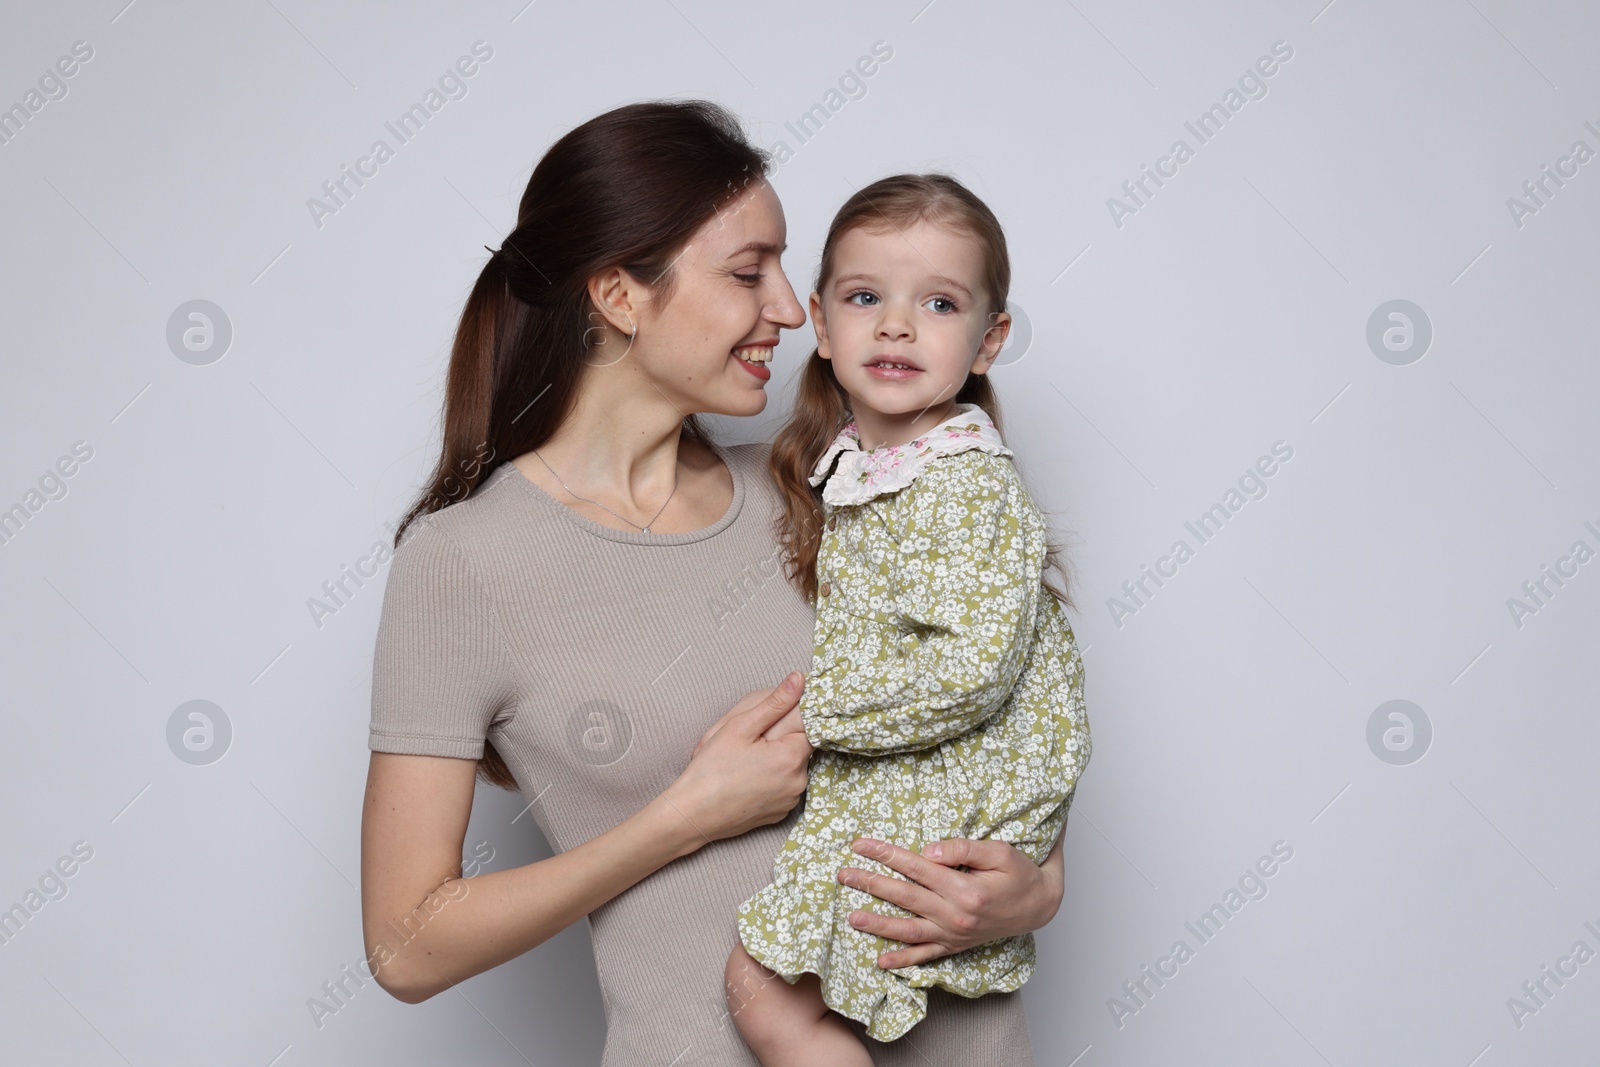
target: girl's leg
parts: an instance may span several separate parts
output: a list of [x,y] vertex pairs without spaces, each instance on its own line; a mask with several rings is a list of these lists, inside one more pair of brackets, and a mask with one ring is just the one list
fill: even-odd
[[819,977],[806,973],[792,986],[756,960],[739,944],[730,955],[725,973],[729,1010],[743,1039],[765,1067],[873,1067],[869,1054],[842,1017],[827,1008],[821,996]]

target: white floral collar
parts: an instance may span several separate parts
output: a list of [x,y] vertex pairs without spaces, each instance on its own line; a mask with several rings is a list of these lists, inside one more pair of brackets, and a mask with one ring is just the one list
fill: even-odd
[[974,403],[961,403],[953,416],[926,434],[904,444],[863,451],[856,422],[852,419],[840,432],[816,465],[808,481],[814,486],[826,481],[823,491],[824,502],[834,505],[856,505],[909,485],[934,457],[977,449],[996,455],[1011,455],[989,415]]

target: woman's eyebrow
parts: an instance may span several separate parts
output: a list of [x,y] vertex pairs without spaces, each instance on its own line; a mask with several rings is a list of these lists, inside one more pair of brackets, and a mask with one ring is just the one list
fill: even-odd
[[732,259],[753,251],[757,252],[780,255],[787,249],[787,244],[780,246],[771,243],[758,240],[752,240],[729,253],[727,258]]

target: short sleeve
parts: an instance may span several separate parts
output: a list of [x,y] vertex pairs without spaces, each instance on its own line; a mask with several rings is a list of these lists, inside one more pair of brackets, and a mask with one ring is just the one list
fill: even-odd
[[386,752],[479,759],[495,714],[512,703],[503,639],[492,602],[458,544],[429,517],[421,517],[408,529],[390,564],[374,654],[369,750]]

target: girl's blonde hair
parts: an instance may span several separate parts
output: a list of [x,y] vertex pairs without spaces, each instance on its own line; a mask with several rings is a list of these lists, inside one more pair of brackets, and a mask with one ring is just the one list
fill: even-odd
[[[815,347],[802,368],[791,417],[778,433],[771,448],[769,466],[785,506],[775,525],[775,533],[785,556],[786,573],[810,602],[815,603],[817,588],[817,559],[821,536],[821,488],[808,483],[814,465],[851,416],[850,399],[834,374],[832,362],[821,358]],[[989,207],[959,181],[943,174],[902,174],[886,177],[859,190],[842,205],[828,229],[813,290],[821,294],[832,276],[838,242],[851,229],[902,230],[922,220],[965,232],[980,244],[983,254],[983,286],[990,316],[1006,311],[1011,269],[1003,229]],[[1001,408],[988,374],[969,374],[954,402],[975,404],[988,413],[1003,436]],[[1043,585],[1062,605],[1075,608],[1068,587],[1071,582],[1061,558],[1061,545],[1048,543],[1044,571],[1057,570],[1062,576],[1061,587],[1044,578]]]

